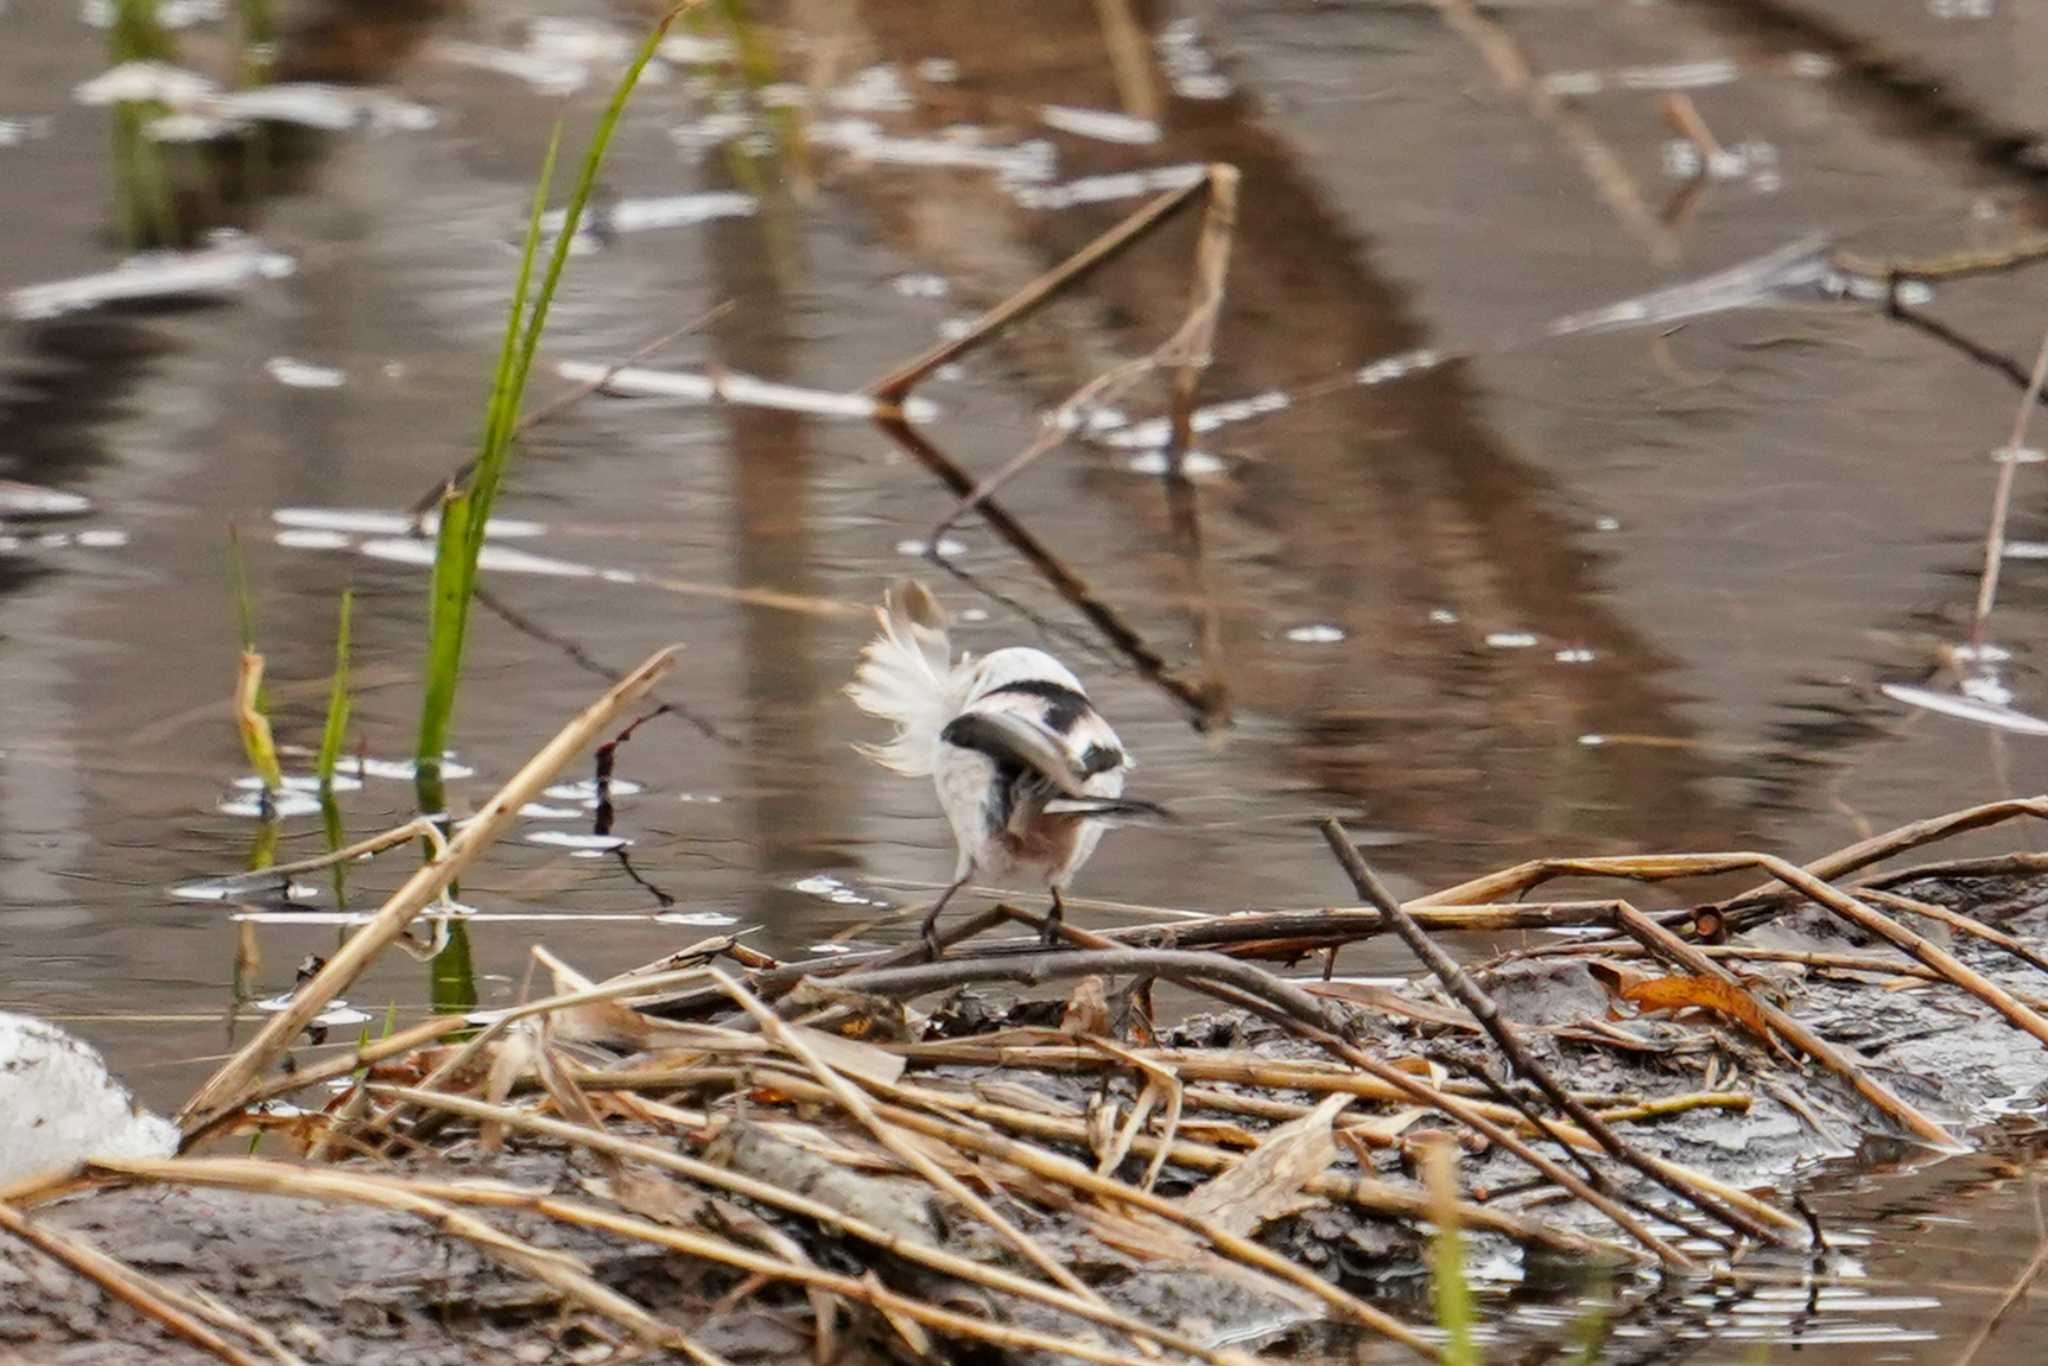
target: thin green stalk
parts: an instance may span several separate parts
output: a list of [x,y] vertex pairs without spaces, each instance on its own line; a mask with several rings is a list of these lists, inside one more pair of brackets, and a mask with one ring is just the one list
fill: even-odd
[[[428,673],[415,761],[423,785],[436,775],[447,743],[464,651],[468,611],[491,510],[508,462],[526,384],[544,332],[551,306],[608,147],[630,96],[680,8],[655,24],[618,85],[594,133],[529,314],[527,303],[541,232],[540,225],[559,146],[559,125],[550,141],[530,217],[507,326],[493,380],[478,457],[465,488],[444,496],[432,588]],[[453,511],[465,499],[459,525]]]
[[231,525],[228,529],[229,564],[231,588],[236,612],[239,646],[245,652],[255,652],[255,614],[254,599],[238,529]]
[[351,710],[349,687],[352,603],[352,590],[345,589],[341,596],[335,650],[335,666],[317,766],[319,789],[323,797],[331,796],[334,776],[345,737]]

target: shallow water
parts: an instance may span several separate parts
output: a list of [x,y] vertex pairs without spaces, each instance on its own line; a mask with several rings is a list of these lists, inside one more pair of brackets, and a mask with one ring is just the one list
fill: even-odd
[[[643,364],[846,393],[890,370],[1209,160],[1245,174],[1237,237],[1195,471],[1236,726],[1211,738],[1107,649],[976,519],[945,533],[982,594],[916,558],[950,499],[918,465],[863,421],[662,397],[586,399],[532,432],[514,468],[486,582],[509,615],[479,612],[458,723],[457,810],[478,802],[616,670],[673,641],[687,647],[662,717],[622,748],[613,820],[599,833],[589,791],[558,789],[462,889],[486,1001],[515,993],[535,941],[602,975],[732,924],[769,952],[909,933],[901,914],[951,870],[951,844],[928,791],[861,762],[848,745],[875,734],[838,694],[882,585],[917,572],[943,592],[971,649],[1044,641],[1071,661],[1142,762],[1136,789],[1181,811],[1178,827],[1116,833],[1081,878],[1080,895],[1159,908],[1313,905],[1348,896],[1310,822],[1339,812],[1398,891],[1420,891],[1540,854],[1755,848],[1802,858],[1923,815],[2048,785],[2037,736],[1914,708],[1884,684],[1957,692],[1938,662],[1968,635],[1986,513],[2017,396],[2010,381],[1863,305],[1796,292],[1604,331],[1553,325],[1766,256],[1819,232],[1871,256],[1991,243],[2038,227],[2040,173],[1996,134],[2041,124],[2044,24],[2025,7],[1907,3],[1546,4],[1494,10],[1562,106],[1515,92],[1430,6],[1144,5],[1135,85],[1107,60],[1094,5],[791,4],[766,17],[786,81],[749,100],[711,46],[681,43],[625,115],[591,235],[555,308],[533,402],[570,387],[554,362],[609,363],[729,299],[734,307]],[[205,301],[122,302],[0,325],[0,473],[90,498],[84,515],[9,525],[0,541],[0,681],[10,699],[0,789],[0,1005],[75,1021],[158,1104],[178,1101],[235,1034],[237,945],[255,949],[246,1000],[273,997],[334,934],[332,881],[243,933],[230,906],[173,892],[248,863],[260,825],[225,809],[245,771],[227,709],[236,645],[225,538],[241,529],[281,741],[317,745],[339,590],[356,589],[354,752],[394,762],[411,749],[426,587],[397,515],[462,461],[474,433],[532,184],[552,119],[579,149],[644,15],[592,1],[521,3],[394,24],[334,3],[294,14],[281,74],[370,84],[412,115],[344,134],[274,133],[241,224],[281,261]],[[71,92],[103,69],[100,35],[71,4],[0,4],[0,296],[113,268],[106,113]],[[1171,334],[1187,302],[1192,221],[1170,226],[1041,315],[929,380],[933,438],[978,474],[1032,441],[1045,408]],[[1178,664],[1195,640],[1152,451],[1104,439],[1049,453],[999,498]],[[1923,1217],[1997,1221],[2013,1237],[1943,1250],[1942,1281],[2003,1285],[2033,1237],[2019,1182],[1984,1182],[1969,1208],[1941,1176],[1875,1182],[1850,1201],[1888,1275],[1935,1274]],[[2047,715],[2048,564],[2010,556],[1992,623],[2002,707]],[[1943,284],[1929,311],[2025,366],[2043,323],[2036,274]],[[351,836],[413,814],[403,765],[371,763],[341,806]],[[1941,1336],[1882,1359],[1942,1361],[1985,1301],[1935,1287],[1940,1309],[1892,1312]],[[424,1007],[425,971],[397,961],[354,995],[365,1012]],[[1873,39],[1941,78],[1936,94],[1882,81],[1861,61]],[[2048,541],[2035,468],[2019,468],[2012,539]],[[1678,89],[1722,152],[1704,157],[1661,112]],[[348,878],[357,910],[404,875],[395,854]],[[180,35],[191,64],[219,60],[232,30],[208,21]],[[324,847],[317,814],[286,819],[278,860]],[[1135,423],[1163,412],[1156,381],[1121,400]],[[1991,831],[1957,852],[2020,848],[2026,831]],[[1409,966],[1378,946],[1347,960],[1360,972]]]

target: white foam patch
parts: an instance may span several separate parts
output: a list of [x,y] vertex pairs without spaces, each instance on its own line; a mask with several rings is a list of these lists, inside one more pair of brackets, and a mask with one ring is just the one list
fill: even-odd
[[522,836],[523,843],[564,848],[581,851],[608,852],[630,846],[632,840],[619,836],[549,830],[530,831]]
[[264,364],[265,371],[274,379],[288,387],[308,389],[337,389],[346,383],[347,376],[343,370],[283,356],[269,358]]
[[[324,530],[374,536],[400,536],[410,532],[415,524],[410,516],[373,509],[304,507],[285,507],[272,510],[271,520],[284,527]],[[494,538],[521,539],[543,536],[548,529],[545,523],[507,518],[491,517],[486,524],[487,535]],[[430,535],[438,532],[439,514],[429,514],[424,520],[424,530]]]
[[[569,578],[593,578],[597,571],[591,566],[486,543],[477,557],[478,567],[498,572]],[[409,538],[364,540],[357,549],[368,557],[412,566],[431,567],[435,560],[436,545],[430,540]]]
[[1130,145],[1149,145],[1161,140],[1161,128],[1157,121],[1114,112],[1058,105],[1045,105],[1040,110],[1040,118],[1048,127],[1100,141]]
[[1337,626],[1317,623],[1293,627],[1286,631],[1285,636],[1291,642],[1309,644],[1326,644],[1340,642],[1347,638],[1347,633]]
[[255,282],[285,278],[297,267],[293,257],[265,249],[253,239],[236,234],[217,235],[209,245],[194,251],[155,251],[134,256],[113,270],[14,289],[6,296],[8,312],[19,321],[45,320],[115,302],[171,297],[206,296],[235,292]]

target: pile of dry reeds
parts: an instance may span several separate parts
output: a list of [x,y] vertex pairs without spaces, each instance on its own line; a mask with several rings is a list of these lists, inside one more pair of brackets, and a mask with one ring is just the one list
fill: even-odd
[[[65,1192],[147,1183],[281,1194],[402,1211],[536,1281],[618,1352],[652,1344],[711,1361],[689,1323],[641,1304],[572,1257],[514,1235],[497,1216],[516,1211],[722,1267],[729,1301],[775,1292],[808,1304],[822,1361],[845,1314],[919,1355],[943,1341],[1109,1362],[1243,1359],[1217,1315],[1165,1310],[1074,1269],[1092,1250],[1210,1284],[1247,1286],[1273,1322],[1334,1321],[1435,1356],[1430,1337],[1260,1236],[1310,1208],[1405,1228],[1462,1226],[1566,1257],[1728,1277],[1747,1248],[1806,1242],[1808,1223],[1730,1182],[1646,1151],[1626,1135],[1633,1124],[1749,1105],[1749,1090],[1723,1087],[1638,1094],[1575,1085],[1430,938],[1432,932],[1597,926],[1614,933],[1532,951],[1613,964],[1620,998],[1644,1010],[1687,1010],[1701,1035],[1729,1027],[1760,1072],[1808,1057],[1868,1105],[1869,1124],[1951,1147],[1958,1141],[1859,1062],[1730,971],[1742,959],[1799,960],[1809,970],[1948,984],[2047,1043],[2039,1008],[1960,961],[1963,945],[2048,968],[2032,946],[1970,917],[1894,890],[1945,873],[2031,877],[2048,862],[2027,854],[1841,880],[1915,846],[2015,816],[2048,814],[2048,798],[1992,803],[1865,841],[1803,868],[1752,853],[1537,861],[1398,905],[1332,821],[1323,832],[1367,904],[1319,911],[1250,913],[1094,934],[1068,925],[1061,947],[983,932],[1026,914],[1000,907],[956,928],[937,962],[921,946],[782,965],[721,936],[601,984],[540,949],[557,991],[487,1019],[436,1018],[317,1064],[280,1069],[301,1030],[442,894],[523,805],[668,670],[664,651],[571,723],[479,811],[184,1108],[185,1157],[96,1163],[61,1180],[0,1193],[0,1223],[181,1336],[228,1361],[297,1359],[281,1337],[240,1310],[140,1272],[26,1211]],[[1751,867],[1772,880],[1733,900],[1652,917],[1624,901],[1502,904],[1558,876],[1664,880]],[[1444,985],[1441,999],[1280,976],[1255,960],[1292,961],[1389,931],[1403,937]],[[1474,1186],[1409,1180],[1389,1157],[1435,1152],[1446,1133],[1607,1223],[1514,1211]],[[1799,954],[1742,946],[1739,932],[1799,905],[1815,906],[1903,953]],[[588,1174],[582,1193],[449,1176],[439,1159],[459,1149],[484,1173],[505,1145],[558,1151]],[[1152,987],[1161,980],[1215,1002],[1238,1031],[1233,1042],[1201,1047],[1152,1018]],[[1491,1042],[1500,1073],[1455,1080],[1416,1043],[1427,1033]],[[301,1161],[197,1155],[249,1129],[286,1132],[302,1149]],[[993,983],[1052,988],[1020,1006],[973,994]],[[1628,1048],[1628,1031],[1589,1019],[1575,1038]],[[1953,954],[1887,912],[1936,924],[1957,937]],[[285,1095],[321,1097],[317,1111],[271,1109]],[[1244,1046],[1247,1027],[1287,1048]]]

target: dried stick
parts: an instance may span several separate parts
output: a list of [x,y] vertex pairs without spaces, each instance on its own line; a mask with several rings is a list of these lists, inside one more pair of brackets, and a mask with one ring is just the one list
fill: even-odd
[[740,1269],[751,1274],[813,1287],[961,1336],[1017,1351],[1028,1350],[1075,1357],[1107,1366],[1152,1366],[1147,1358],[1114,1352],[1088,1342],[1010,1326],[942,1308],[887,1289],[878,1282],[831,1273],[809,1264],[779,1259],[718,1239],[534,1191],[469,1185],[415,1182],[412,1187],[448,1201],[531,1211],[556,1220],[614,1234]]
[[[998,1134],[943,1119],[903,1105],[884,1103],[877,1111],[888,1123],[931,1137],[958,1149],[979,1153],[1114,1205],[1126,1205],[1160,1217],[1203,1238],[1220,1253],[1306,1291],[1335,1310],[1344,1321],[1365,1326],[1434,1360],[1438,1351],[1407,1325],[1359,1300],[1341,1288],[1252,1240],[1235,1235],[1187,1211],[1177,1202],[1102,1175],[1074,1160]],[[876,1088],[885,1096],[892,1088]],[[776,1085],[785,1084],[778,1073]]]
[[1195,182],[1165,194],[1143,206],[1057,266],[1044,273],[975,319],[959,336],[941,342],[868,385],[866,391],[880,399],[900,404],[915,386],[936,368],[960,357],[1012,323],[1035,311],[1070,285],[1085,277],[1183,208],[1203,187],[1202,182]]
[[752,1017],[769,1040],[798,1060],[885,1149],[979,1218],[1050,1279],[1073,1294],[1101,1305],[1100,1297],[1021,1230],[1017,1228],[917,1146],[906,1141],[877,1116],[867,1099],[755,996],[716,968],[711,970],[714,980]]
[[[174,1301],[178,1296],[137,1270],[70,1234],[41,1225],[7,1204],[0,1204],[0,1229],[6,1230],[98,1286],[111,1296],[163,1327],[166,1331],[235,1366],[260,1366],[257,1359],[233,1344]],[[280,1360],[298,1361],[287,1355]]]
[[[1784,1011],[1751,995],[1760,1013],[1773,1030],[1846,1081],[1880,1111],[1920,1138],[1950,1151],[1965,1151],[1967,1147]],[[1746,995],[1750,994],[1729,971],[1625,902],[1616,904],[1615,923],[1652,952],[1700,976],[1713,978]]]
[[1534,1082],[1550,1100],[1613,1157],[1623,1161],[1713,1219],[1746,1236],[1763,1241],[1784,1242],[1781,1235],[1668,1174],[1617,1135],[1597,1114],[1570,1094],[1522,1044],[1499,1014],[1497,1005],[1420,928],[1398,904],[1356,850],[1339,821],[1327,816],[1319,825],[1325,839],[1357,891],[1381,910],[1407,945],[1474,1016],[1517,1071]]
[[390,897],[371,920],[330,958],[321,971],[188,1101],[177,1119],[188,1136],[203,1128],[220,1109],[232,1107],[290,1041],[386,947],[403,933],[412,918],[459,876],[574,755],[580,751],[672,668],[678,646],[657,652],[560,731],[517,772],[449,842],[447,853],[425,864]]
[[1847,922],[1887,940],[1992,1008],[2048,1047],[2048,1019],[1931,942],[1801,868],[1773,855],[1745,852],[1713,854],[1638,856],[1543,860],[1530,875],[1533,882],[1560,876],[1614,877],[1651,882],[1684,877],[1712,875],[1754,867],[1761,868]]
[[[387,1058],[411,1052],[414,1048],[474,1026],[462,1015],[438,1015],[354,1050],[344,1052],[313,1065],[303,1066],[257,1086],[244,1097],[243,1108],[368,1067]],[[199,1143],[234,1121],[241,1112],[241,1108],[224,1110],[211,1121],[192,1132],[186,1146]]]
[[[2031,797],[2001,800],[1955,811],[1905,825],[1846,847],[1805,865],[1807,873],[1830,881],[1916,847],[2024,815],[2048,820],[2048,794]],[[1768,881],[1710,908],[1729,914],[1766,898],[1776,902],[1798,896]],[[1464,898],[1450,898],[1444,905]],[[1492,900],[1491,896],[1472,899]],[[1435,898],[1424,899],[1436,905]]]
[[1922,280],[1953,279],[1971,275],[2004,272],[2048,257],[2048,233],[2035,233],[1994,248],[1964,250],[1919,257],[1874,258],[1840,250],[1830,257],[1830,264],[1846,273],[1877,279],[1898,278]]
[[[1085,616],[1143,677],[1158,686],[1189,712],[1199,727],[1205,714],[1201,691],[1180,678],[1142,636],[1027,529],[996,502],[984,501],[979,506],[981,517],[1071,605]],[[877,424],[961,498],[972,494],[976,484],[958,465],[907,423],[885,418]],[[943,564],[935,541],[927,550],[927,556]]]
[[[663,1147],[474,1098],[373,1083],[371,1089],[380,1095],[486,1122],[494,1122],[614,1156],[648,1164],[809,1219],[936,1272],[1043,1303],[1128,1335],[1145,1338],[1204,1360],[1218,1360],[1218,1354],[1169,1329],[1158,1328],[1059,1288],[907,1238],[795,1191]],[[604,1074],[571,1073],[581,1083]],[[831,1095],[820,1086],[816,1088],[820,1100]]]
[[1177,981],[1242,1007],[1249,1002],[1258,1013],[1326,1049],[1341,1060],[1370,1073],[1414,1101],[1435,1107],[1467,1124],[1606,1215],[1673,1268],[1688,1269],[1694,1264],[1616,1203],[1467,1104],[1363,1052],[1337,1035],[1343,1027],[1315,998],[1271,974],[1219,956],[1170,951],[1118,950],[1046,953],[1029,960],[949,962],[849,976],[841,986],[882,995],[915,995],[970,980],[1015,980],[1030,983],[1095,973],[1145,973]]
[[1695,1271],[1693,1260],[1658,1236],[1620,1204],[1492,1121],[1475,1107],[1369,1055],[1342,1037],[1234,988],[1207,981],[1191,981],[1187,984],[1235,1007],[1253,1011],[1344,1061],[1402,1090],[1409,1099],[1438,1108],[1538,1170],[1543,1176],[1599,1211],[1655,1255],[1669,1270]]
[[1987,624],[1995,601],[2004,549],[2004,538],[2014,478],[2034,410],[2048,377],[2048,330],[2044,332],[2025,394],[2016,412],[2007,445],[2000,451],[2000,467],[1996,482],[1992,510],[1985,541],[1985,557],[1972,625],[1971,649],[1981,669]]
[[2017,938],[1946,907],[1876,888],[1863,888],[1858,891],[1863,899],[1898,910],[1932,919],[1950,927],[1955,932],[1997,946],[2038,970],[2048,972],[2048,960]]

